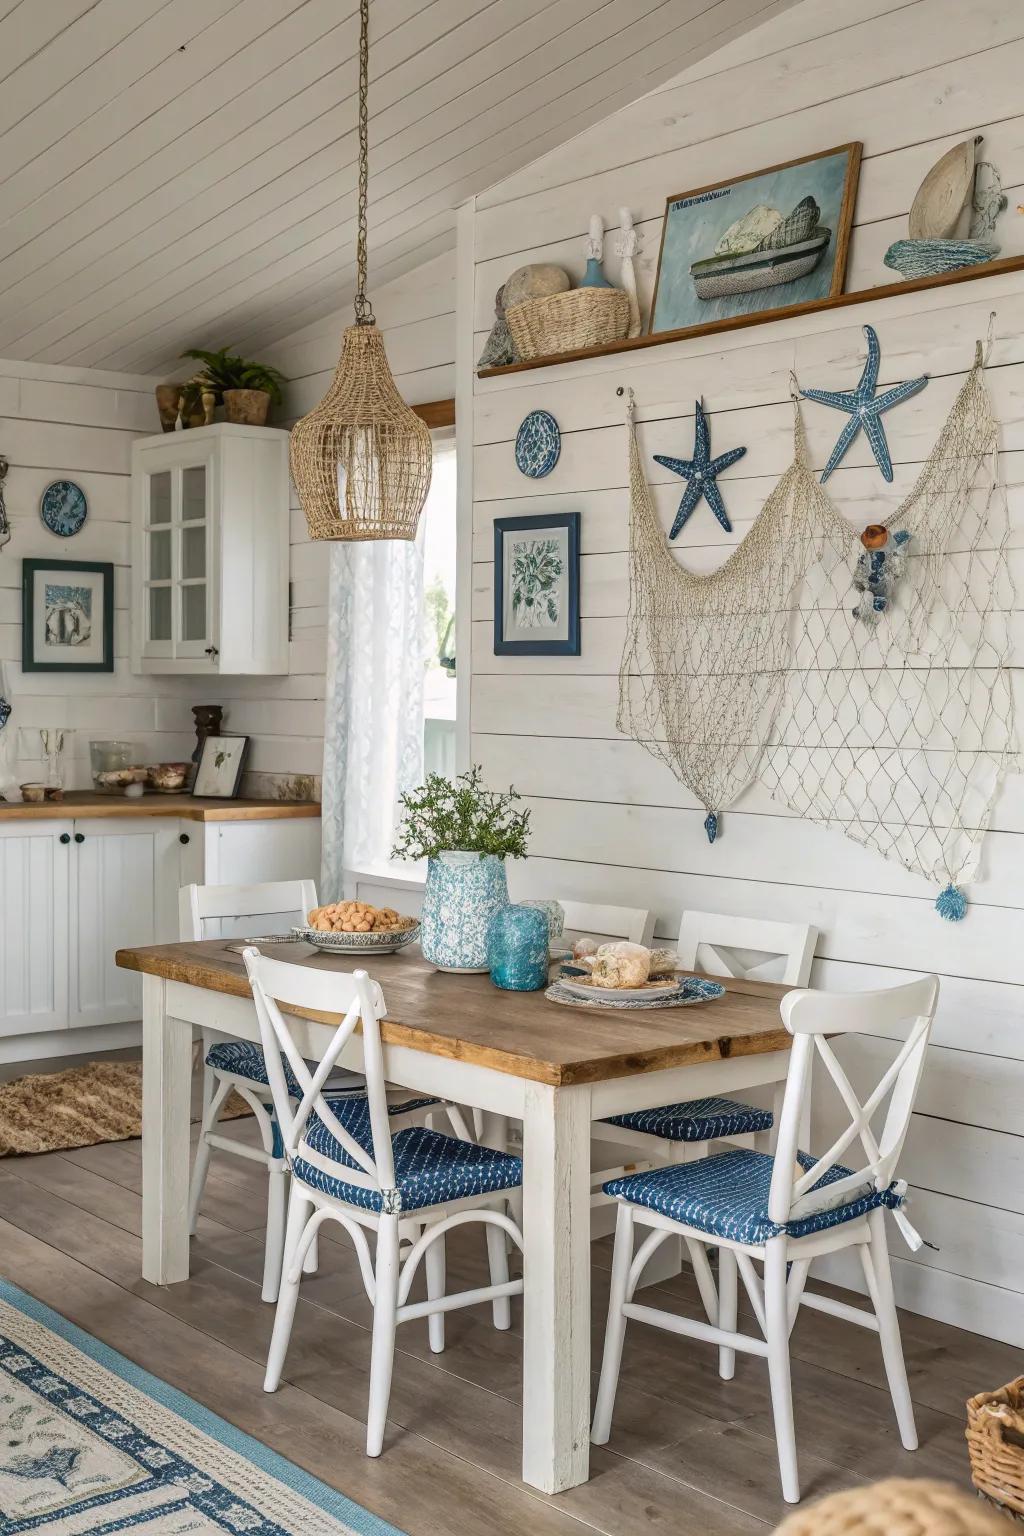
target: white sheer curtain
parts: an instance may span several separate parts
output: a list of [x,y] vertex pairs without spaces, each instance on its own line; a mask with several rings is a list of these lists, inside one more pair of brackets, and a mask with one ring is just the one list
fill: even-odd
[[423,775],[423,693],[424,669],[423,583],[423,526],[416,540],[333,544],[330,549],[323,789],[323,840],[321,901],[336,900],[342,895],[344,869],[372,870],[388,859],[392,845],[399,793],[419,783]]

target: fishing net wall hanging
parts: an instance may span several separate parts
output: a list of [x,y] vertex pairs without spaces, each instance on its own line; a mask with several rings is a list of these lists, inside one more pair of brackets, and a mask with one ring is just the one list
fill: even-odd
[[835,829],[940,886],[936,909],[951,920],[963,917],[967,904],[960,887],[977,873],[981,844],[1004,771],[1017,766],[1010,660],[1014,590],[1005,555],[1009,528],[1005,492],[998,482],[998,427],[992,413],[979,342],[974,364],[911,491],[886,522],[860,532],[843,518],[811,470],[798,397],[794,388],[794,457],[745,537],[715,572],[694,575],[679,564],[658,523],[636,440],[633,391],[627,393],[630,500],[629,614],[620,672],[618,728],[663,761],[705,807],[705,831],[714,842],[722,814],[755,779],[797,814]]

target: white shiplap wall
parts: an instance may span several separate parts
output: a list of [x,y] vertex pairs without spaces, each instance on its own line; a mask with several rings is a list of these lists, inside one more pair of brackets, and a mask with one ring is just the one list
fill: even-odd
[[[15,710],[3,734],[13,740],[19,782],[41,777],[37,729],[56,726],[66,728],[65,781],[68,788],[89,787],[88,740],[115,737],[138,742],[148,761],[188,756],[196,740],[189,706],[206,692],[188,679],[134,677],[129,670],[129,518],[130,452],[133,439],[158,429],[152,380],[141,376],[0,360],[0,452],[11,461],[5,489],[13,537],[0,554],[0,652]],[[21,559],[46,558],[109,561],[115,564],[115,670],[112,674],[28,673],[21,672]],[[81,532],[68,540],[49,533],[39,517],[40,496],[47,484],[63,477],[79,482],[89,501],[89,516]]]
[[[693,568],[713,568],[747,529],[792,453],[789,369],[808,387],[853,383],[863,363],[863,322],[878,326],[884,384],[927,371],[929,388],[886,418],[897,478],[886,488],[861,442],[829,483],[837,503],[856,525],[881,520],[911,486],[995,310],[990,385],[1001,424],[1015,528],[1011,560],[1024,590],[1024,278],[1020,274],[585,363],[473,382],[469,368],[489,329],[494,289],[522,261],[555,260],[580,273],[588,215],[598,208],[610,225],[626,203],[646,236],[639,272],[643,299],[650,299],[665,195],[858,138],[866,146],[847,287],[889,281],[881,255],[904,230],[911,199],[926,168],[953,142],[982,130],[1011,202],[998,230],[1006,253],[1024,251],[1021,73],[1024,68],[1024,12],[999,0],[976,0],[967,13],[959,0],[852,0],[840,10],[829,0],[807,0],[483,195],[460,229],[460,385],[473,404],[471,753],[494,783],[516,783],[533,810],[532,857],[518,879],[523,892],[652,906],[661,936],[674,937],[684,907],[806,920],[821,928],[814,983],[851,990],[890,983],[913,971],[936,969],[944,975],[941,1013],[904,1164],[916,1194],[912,1215],[937,1248],[912,1256],[894,1239],[896,1286],[906,1306],[1024,1345],[1024,1145],[1019,1116],[1024,1070],[1024,780],[1009,779],[999,798],[967,921],[949,926],[936,915],[930,886],[828,830],[799,821],[755,787],[726,815],[721,840],[709,848],[695,800],[662,765],[615,731],[616,682],[627,597],[626,443],[617,386],[632,385],[638,398],[641,450],[667,530],[681,483],[652,462],[653,452],[677,454],[691,444],[693,399],[703,394],[717,448],[746,443],[749,452],[724,485],[736,535],[723,535],[706,509],[693,517],[677,544]],[[492,655],[492,524],[495,516],[565,509],[582,511],[582,655],[579,659],[499,658]],[[549,478],[532,486],[515,469],[511,444],[521,418],[533,407],[550,408],[564,432],[561,459]],[[806,407],[813,460],[823,464],[838,431],[834,413]],[[850,1055],[858,1075],[877,1060],[882,1045],[871,1039]]]
[[[325,629],[329,547],[310,542],[293,486],[290,519],[291,636],[287,677],[225,680],[222,691],[231,729],[252,735],[249,789],[269,792],[292,775],[321,775],[325,687]],[[411,405],[450,397],[454,394],[454,253],[444,253],[394,282],[369,290],[398,387]],[[280,341],[264,355],[289,377],[282,418],[288,424],[315,406],[326,392],[338,359],[342,330],[351,323],[352,311],[348,306]]]

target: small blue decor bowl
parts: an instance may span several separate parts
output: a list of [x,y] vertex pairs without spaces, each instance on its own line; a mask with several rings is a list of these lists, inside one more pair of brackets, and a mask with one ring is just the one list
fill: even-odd
[[491,979],[496,986],[504,990],[527,991],[539,990],[547,986],[549,966],[549,926],[547,913],[539,908],[522,905],[508,905],[492,915],[488,930],[488,957]]
[[40,504],[40,516],[45,526],[52,532],[61,537],[70,537],[77,533],[85,522],[88,512],[87,499],[82,489],[75,482],[61,480],[51,483],[43,492]]
[[515,462],[520,471],[530,478],[543,478],[554,469],[560,454],[560,432],[554,417],[547,411],[538,409],[529,413],[520,425],[515,442]]

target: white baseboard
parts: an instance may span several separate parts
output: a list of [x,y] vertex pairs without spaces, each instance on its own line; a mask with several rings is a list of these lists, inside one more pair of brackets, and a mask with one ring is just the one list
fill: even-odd
[[[891,1258],[894,1290],[898,1305],[907,1310],[1015,1347],[1024,1347],[1024,1298],[1019,1292],[955,1274],[893,1254]],[[832,1282],[864,1294],[865,1285],[861,1268],[851,1252],[826,1257],[815,1262],[811,1276]]]
[[141,1044],[141,1021],[60,1030],[44,1033],[33,1033],[0,1038],[0,1064],[67,1057],[89,1056],[101,1051],[117,1050]]

